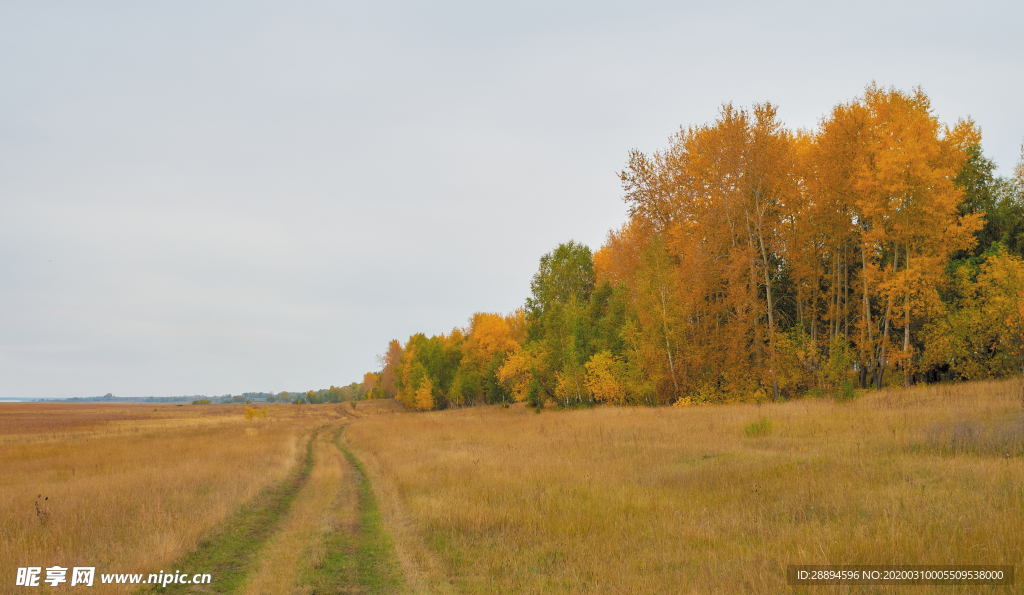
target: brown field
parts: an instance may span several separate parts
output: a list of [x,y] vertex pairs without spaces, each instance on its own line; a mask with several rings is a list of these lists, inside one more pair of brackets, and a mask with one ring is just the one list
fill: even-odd
[[[252,571],[232,590],[249,593],[308,593],[331,578],[321,568],[332,557],[322,544],[346,542],[353,558],[364,552],[353,542],[330,538],[330,532],[357,530],[355,473],[332,443],[335,428],[345,426],[341,439],[362,461],[371,480],[409,593],[796,593],[898,592],[891,588],[789,587],[784,580],[787,564],[1015,564],[1019,579],[1014,587],[913,587],[913,593],[1022,592],[1024,552],[1024,420],[1019,381],[937,386],[866,394],[849,403],[810,399],[777,404],[668,408],[606,408],[535,413],[522,407],[480,407],[437,413],[404,413],[394,400],[315,406],[271,405],[269,421],[246,422],[240,406],[2,404],[0,413],[0,593],[29,591],[13,587],[15,567],[96,565],[98,572],[156,572],[179,560],[261,490],[288,477],[301,464],[311,432],[318,427],[311,477],[258,555]],[[763,417],[772,423],[769,435],[745,436],[744,429]],[[36,495],[48,496],[45,519],[35,514]],[[97,585],[88,593],[127,592],[129,588]],[[366,586],[336,592],[395,592]]]
[[[425,592],[492,593],[664,593],[897,592],[887,587],[789,587],[784,576],[787,564],[1015,564],[1018,577],[1015,587],[902,587],[915,593],[1022,592],[1024,552],[1024,420],[1018,380],[864,394],[849,404],[810,399],[778,404],[642,409],[620,408],[535,413],[521,406],[360,418],[345,430],[348,444],[369,470],[410,583]],[[743,428],[764,416],[771,422],[771,435],[747,438]]]
[[[304,452],[309,431],[329,418],[339,418],[334,408],[268,405],[269,418],[258,423],[245,421],[241,405],[184,406],[53,403],[0,404],[0,593],[29,590],[14,586],[17,566],[96,566],[96,584],[88,593],[124,592],[125,587],[99,587],[99,572],[158,572],[195,546],[198,540],[266,486],[284,479]],[[49,499],[40,504],[49,514],[38,515],[34,504],[39,495]],[[36,592],[47,592],[47,585]]]

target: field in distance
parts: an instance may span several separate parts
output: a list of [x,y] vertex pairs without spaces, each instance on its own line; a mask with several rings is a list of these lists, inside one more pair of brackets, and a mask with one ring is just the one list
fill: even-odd
[[[784,575],[788,564],[1015,564],[1019,577],[1024,559],[1024,418],[1018,381],[946,385],[867,393],[848,403],[813,398],[777,404],[665,408],[607,408],[536,413],[521,406],[469,408],[457,411],[366,417],[344,430],[350,447],[366,464],[392,528],[407,572],[420,573],[409,582],[427,592],[486,593],[687,593],[898,592],[884,587],[790,587]],[[1014,587],[913,587],[914,592],[1020,592]]]

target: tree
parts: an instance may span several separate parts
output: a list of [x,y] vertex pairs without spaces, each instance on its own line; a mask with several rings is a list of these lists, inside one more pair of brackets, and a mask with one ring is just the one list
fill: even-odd
[[686,384],[687,371],[681,353],[687,341],[685,325],[685,312],[680,295],[678,274],[680,267],[657,235],[643,253],[636,275],[636,304],[638,325],[630,336],[641,364],[654,383],[663,402],[671,402],[679,399]]
[[586,246],[570,241],[560,245],[553,251],[541,256],[539,269],[531,281],[531,294],[527,301],[527,311],[531,316],[540,318],[556,304],[564,305],[573,300],[579,303],[587,302],[594,285],[594,268],[591,250]]
[[244,411],[244,416],[247,421],[257,421],[257,422],[261,419],[266,419],[268,415],[266,408],[257,408],[245,406]]
[[366,396],[366,398],[374,398],[374,393],[379,375],[371,372],[368,372],[364,374],[361,390]]
[[618,230],[609,231],[606,242],[594,255],[594,271],[596,283],[606,282],[613,286],[625,286],[631,288],[635,277],[635,273],[640,264],[641,255],[651,236],[644,228],[644,221],[638,218],[632,218]]
[[[853,174],[853,186],[861,240],[864,316],[862,322],[868,336],[863,346],[872,350],[875,388],[881,388],[886,367],[893,358],[900,363],[904,372],[904,384],[909,386],[911,370],[911,316],[915,305],[919,308],[937,300],[936,290],[945,262],[953,252],[970,248],[974,240],[972,233],[981,226],[978,214],[956,216],[962,193],[952,182],[969,153],[969,148],[981,139],[972,122],[963,122],[941,134],[937,119],[932,115],[929,100],[919,88],[908,94],[893,89],[883,90],[871,85],[861,101],[865,113],[864,144],[858,156]],[[897,352],[890,339],[902,303],[903,330],[902,353]],[[878,313],[872,316],[871,299],[880,303]]]
[[429,377],[424,376],[415,392],[415,408],[422,411],[426,411],[434,409],[433,385]]
[[527,347],[517,347],[508,353],[502,364],[498,369],[496,375],[499,380],[507,389],[517,403],[526,400],[529,390],[530,384],[533,380],[537,357],[533,350]]
[[396,375],[400,365],[400,361],[402,354],[402,347],[398,340],[391,340],[388,345],[388,350],[382,355],[377,358],[382,367],[382,371],[380,373],[379,388],[382,398],[396,398],[398,394],[398,388],[396,379]]
[[1005,377],[1019,372],[1024,373],[1024,282],[1024,261],[1008,253],[1004,247],[996,243],[995,249],[982,255],[983,261],[977,268],[966,262],[953,271],[956,299],[946,304],[944,314],[926,325],[923,332],[925,339],[924,363],[935,368],[948,367],[948,374],[956,379],[973,380]]
[[589,248],[570,240],[541,257],[525,307],[509,315],[475,313],[467,326],[439,336],[412,335],[404,347],[392,340],[375,389],[392,393],[411,409],[526,400],[536,406],[551,398],[565,407],[603,401],[619,404],[778,399],[798,395],[812,386],[852,395],[852,377],[881,389],[889,369],[901,370],[903,385],[942,373],[973,377],[1008,373],[1012,345],[1019,344],[1024,367],[1024,338],[1016,340],[1020,298],[1011,289],[1017,274],[1013,258],[1024,254],[1024,155],[1012,180],[994,177],[994,165],[980,150],[981,133],[969,119],[942,126],[921,89],[905,92],[871,85],[857,99],[835,106],[814,131],[787,130],[770,102],[743,109],[726,103],[711,123],[679,129],[666,148],[647,155],[633,150],[620,177],[630,217],[593,256]]
[[626,403],[626,389],[619,377],[620,360],[609,352],[605,351],[594,355],[586,365],[586,379],[587,389],[596,401],[601,402],[622,405]]
[[525,316],[524,310],[518,310],[508,317],[495,313],[475,313],[470,319],[469,331],[464,346],[464,355],[467,364],[471,364],[473,369],[480,370],[489,362],[497,351],[507,352],[520,345],[524,337],[520,336],[524,325],[520,322]]

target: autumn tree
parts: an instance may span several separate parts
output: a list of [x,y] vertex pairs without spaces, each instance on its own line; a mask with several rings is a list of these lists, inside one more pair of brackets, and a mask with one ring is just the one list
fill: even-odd
[[363,382],[360,390],[366,395],[366,398],[374,398],[375,394],[374,392],[376,388],[379,374],[371,372],[366,372],[363,377]]
[[996,244],[993,249],[982,255],[982,262],[977,267],[965,262],[954,270],[955,298],[945,305],[943,314],[924,326],[925,341],[924,364],[936,368],[947,368],[949,378],[971,380],[1003,377],[1024,372],[1024,339],[1024,261],[1006,251],[1003,246]]
[[[586,388],[584,367],[590,355],[588,332],[590,328],[587,310],[594,287],[594,268],[592,254],[589,247],[570,241],[541,257],[538,270],[531,283],[531,294],[527,301],[526,314],[527,328],[526,340],[536,345],[531,352],[531,379],[548,398],[555,399],[564,405],[589,403],[589,393]],[[523,385],[515,389],[508,387],[517,395],[522,396]]]
[[[912,367],[911,336],[912,313],[938,301],[937,289],[945,263],[953,252],[971,247],[974,241],[973,234],[981,225],[977,213],[958,217],[957,208],[963,193],[952,182],[967,156],[967,149],[981,139],[972,122],[962,122],[952,129],[942,129],[932,113],[929,100],[920,89],[908,93],[869,86],[857,109],[863,112],[862,144],[856,158],[852,178],[860,241],[862,289],[861,349],[872,353],[871,363],[876,389],[882,387],[884,371],[891,360],[899,362],[904,372],[904,384],[909,386]],[[902,322],[902,350],[892,343],[892,334],[898,322]]]
[[480,402],[556,400],[563,407],[603,403],[626,404],[776,399],[799,395],[811,387],[849,395],[857,373],[862,388],[885,386],[887,369],[899,368],[904,386],[946,370],[965,378],[1006,375],[1015,343],[1022,299],[1016,292],[1019,256],[1024,255],[1024,158],[1013,179],[996,178],[994,164],[982,154],[980,132],[969,119],[942,126],[921,89],[904,92],[869,85],[861,97],[834,107],[815,130],[793,132],[783,124],[773,103],[757,104],[746,110],[726,103],[712,122],[681,128],[665,149],[646,154],[633,150],[620,177],[630,217],[596,253],[572,240],[542,256],[524,308],[511,314],[474,313],[467,326],[439,336],[413,335],[404,346],[393,340],[381,362],[380,376],[362,386],[396,396],[411,409],[458,407]]
[[380,393],[382,398],[394,398],[398,396],[397,373],[400,368],[400,361],[402,353],[402,348],[401,343],[397,340],[390,340],[387,351],[382,355],[377,357],[381,367],[380,377],[378,385]]

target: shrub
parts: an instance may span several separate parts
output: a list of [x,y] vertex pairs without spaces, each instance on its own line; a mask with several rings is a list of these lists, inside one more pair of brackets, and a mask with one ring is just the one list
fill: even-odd
[[259,421],[259,419],[267,417],[267,413],[266,408],[259,408],[259,409],[247,406],[245,406],[244,411],[245,419],[248,421]]
[[192,401],[193,406],[194,405],[208,405],[212,402],[208,399],[199,399]]
[[852,383],[849,378],[845,378],[842,382],[836,394],[835,399],[836,402],[844,402],[852,400],[856,397],[856,393]]
[[744,436],[751,437],[766,436],[771,434],[772,430],[772,423],[764,415],[759,419],[744,427]]
[[543,406],[543,397],[541,394],[541,386],[535,381],[531,381],[528,386],[527,393],[527,400],[528,406],[538,409]]

